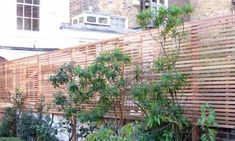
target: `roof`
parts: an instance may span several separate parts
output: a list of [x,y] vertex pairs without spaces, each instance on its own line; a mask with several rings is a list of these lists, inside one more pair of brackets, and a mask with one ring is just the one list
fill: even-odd
[[101,32],[107,33],[122,34],[126,34],[135,32],[134,30],[126,29],[118,28],[107,26],[98,25],[84,24],[70,25],[72,24],[62,24],[60,28],[62,29],[66,29],[78,31],[86,31]]
[[12,50],[25,51],[34,51],[39,52],[46,51],[44,52],[51,51],[58,50],[58,48],[40,48],[32,47],[34,48],[30,47],[24,47],[10,46],[0,46],[0,49],[8,50]]
[[51,51],[58,50],[58,48],[35,48],[25,47],[9,46],[0,46],[0,63],[8,60],[12,60],[20,58],[34,55],[42,53]]
[[8,60],[4,58],[5,57],[0,56],[0,62],[3,62]]

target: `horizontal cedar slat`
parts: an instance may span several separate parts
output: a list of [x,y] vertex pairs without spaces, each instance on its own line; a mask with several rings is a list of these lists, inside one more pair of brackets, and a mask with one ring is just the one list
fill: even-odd
[[[217,115],[218,127],[231,128],[235,128],[235,14],[221,17],[199,21],[195,21],[185,24],[185,29],[188,34],[188,38],[183,41],[176,67],[184,73],[188,75],[188,84],[180,93],[184,95],[180,101],[185,110],[185,114],[192,119],[199,111],[200,105],[206,102],[212,104],[216,111]],[[134,72],[137,64],[142,68],[143,80],[150,81],[158,79],[160,75],[152,70],[153,61],[159,57],[161,49],[160,45],[151,37],[159,38],[159,34],[158,30],[151,30],[151,34],[147,31],[140,32],[116,38],[93,43],[55,51],[39,55],[28,57],[6,62],[0,64],[0,103],[8,102],[12,93],[14,93],[16,87],[22,87],[27,95],[26,105],[31,108],[35,108],[39,101],[41,95],[45,97],[47,102],[50,103],[56,90],[51,85],[48,79],[50,75],[54,74],[56,69],[65,62],[73,61],[78,65],[85,67],[94,61],[101,51],[110,51],[118,47],[131,56],[132,63],[126,67],[125,75],[127,79],[128,89],[130,89],[133,82]],[[135,104],[130,95],[127,95],[122,103],[120,112],[120,107],[116,107],[118,118],[123,113],[123,118],[128,119],[141,119],[144,115]],[[175,47],[171,39],[167,39],[166,46],[166,51],[171,52]],[[94,103],[80,105],[88,109],[93,107]],[[114,118],[114,111],[111,110],[105,117]],[[55,108],[49,111],[61,115]]]

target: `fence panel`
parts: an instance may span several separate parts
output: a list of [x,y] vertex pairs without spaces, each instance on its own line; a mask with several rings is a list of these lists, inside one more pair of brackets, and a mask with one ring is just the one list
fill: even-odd
[[[188,117],[197,118],[199,110],[201,104],[207,102],[213,105],[217,113],[217,120],[220,127],[231,128],[235,128],[235,14],[222,17],[187,23],[185,29],[188,34],[188,38],[182,44],[177,65],[178,68],[188,75],[188,84],[181,92],[183,95],[181,102],[185,109],[185,113]],[[160,75],[153,72],[151,68],[154,60],[158,58],[161,53],[161,46],[151,37],[160,35],[157,30],[151,30],[151,34],[147,31],[137,33],[122,37],[81,46],[60,50],[40,55],[29,57],[7,62],[0,64],[0,98],[8,101],[12,92],[13,94],[16,87],[23,87],[27,96],[27,106],[34,107],[39,101],[40,96],[45,96],[46,102],[50,103],[56,90],[52,87],[48,81],[49,76],[53,74],[57,68],[66,62],[73,61],[78,65],[85,67],[92,63],[101,51],[109,51],[115,48],[120,48],[130,56],[132,60],[131,64],[125,68],[125,75],[129,88],[134,82],[134,72],[137,65],[142,69],[142,81],[149,81],[157,79]],[[116,109],[119,114],[123,112],[123,117],[127,119],[137,119],[142,117],[143,113],[136,106],[130,95],[126,95],[121,102],[121,108]],[[169,50],[174,46],[173,42],[170,40],[166,43]],[[107,116],[113,117],[114,113],[111,111]],[[92,105],[84,105],[88,107],[92,107]]]

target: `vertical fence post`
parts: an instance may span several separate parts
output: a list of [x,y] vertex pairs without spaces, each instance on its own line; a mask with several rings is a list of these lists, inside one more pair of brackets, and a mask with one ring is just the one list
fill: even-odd
[[42,91],[40,90],[42,90],[41,86],[42,82],[41,67],[39,56],[38,54],[37,58],[38,72],[38,94],[40,97],[39,98],[40,100],[43,96]]
[[192,106],[193,110],[192,112],[193,118],[193,126],[192,137],[192,141],[199,141],[199,128],[197,126],[197,122],[199,109],[198,100],[199,91],[198,84],[198,74],[197,70],[194,69],[197,67],[198,67],[200,62],[199,63],[200,58],[199,53],[199,42],[200,40],[197,35],[198,33],[197,28],[200,28],[196,26],[198,25],[194,25],[193,27],[192,25],[191,35],[190,33],[191,37],[190,43],[192,54],[192,59],[195,60],[196,60],[193,66],[192,67],[192,73],[191,71],[192,77],[192,98],[193,102]]

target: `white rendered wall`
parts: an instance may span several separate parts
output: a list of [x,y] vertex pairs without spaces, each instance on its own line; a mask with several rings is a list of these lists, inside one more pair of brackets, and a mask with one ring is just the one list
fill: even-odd
[[[73,46],[83,43],[106,39],[115,37],[120,36],[120,34],[116,34],[96,32],[84,32],[65,30],[60,30],[61,23],[69,23],[70,18],[69,13],[69,0],[40,0],[40,31],[33,31],[17,30],[16,15],[16,0],[0,0],[0,16],[1,20],[0,25],[0,46],[26,47],[31,48],[35,47],[38,48],[65,48]],[[21,51],[0,49],[0,56],[1,56],[9,60],[13,60],[18,58],[25,57],[44,52],[39,52]]]
[[42,36],[42,34],[48,36],[55,33],[60,31],[59,27],[60,27],[61,23],[68,23],[69,21],[69,0],[40,0],[40,31],[29,31],[17,30],[16,25],[17,25],[16,20],[16,1],[18,0],[0,0],[0,16],[1,20],[0,25],[0,35],[3,36],[26,37],[34,38],[35,37]]
[[16,18],[16,1],[18,0],[0,0],[0,17],[2,22],[0,22],[0,45],[15,45],[24,47],[28,47],[32,44],[37,40],[45,39],[49,38],[54,34],[55,34],[61,30],[59,28],[61,23],[65,22],[69,23],[69,0],[40,0],[40,31],[33,31],[17,30],[16,25],[17,27]]

